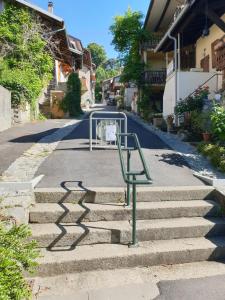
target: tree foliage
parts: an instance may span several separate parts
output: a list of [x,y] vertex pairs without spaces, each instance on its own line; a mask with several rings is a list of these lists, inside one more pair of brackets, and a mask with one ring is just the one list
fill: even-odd
[[66,95],[63,100],[62,104],[62,108],[64,111],[65,112],[69,112],[69,113],[71,117],[78,116],[82,113],[81,104],[81,82],[77,73],[71,73],[69,76],[67,83],[67,91]]
[[0,84],[12,92],[12,103],[17,105],[26,102],[34,105],[43,88],[52,77],[53,65],[53,59],[49,51],[49,45],[43,34],[44,29],[39,20],[26,9],[12,4],[7,4],[4,10],[0,15]]
[[107,79],[111,78],[120,74],[120,69],[114,68],[114,64],[111,69],[110,66],[111,65],[107,65],[103,64],[104,65],[99,66],[96,71],[96,82],[95,93],[95,97],[97,101],[101,101],[102,97],[102,82]]
[[104,62],[105,62],[107,58],[106,53],[104,47],[96,43],[90,43],[87,47],[88,49],[91,53],[93,63],[98,67],[100,65]]
[[139,52],[140,43],[145,41],[149,38],[149,34],[143,29],[143,25],[142,20],[143,16],[141,12],[133,11],[129,8],[123,16],[116,16],[114,19],[114,23],[110,26],[110,30],[113,36],[112,44],[114,45],[115,49],[119,52],[123,59],[124,68],[122,73],[121,80],[123,82],[127,82],[131,81],[136,83],[137,85],[141,85],[141,74],[144,70],[144,64],[141,59]]

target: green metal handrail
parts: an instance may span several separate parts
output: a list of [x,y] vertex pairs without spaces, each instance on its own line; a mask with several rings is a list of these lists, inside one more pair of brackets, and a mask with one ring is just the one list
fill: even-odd
[[[136,202],[137,198],[136,185],[144,185],[151,184],[152,182],[146,162],[137,136],[135,133],[122,133],[116,134],[117,144],[119,153],[122,175],[124,180],[127,185],[126,201],[127,206],[130,206],[130,200],[131,184],[132,186],[132,205],[133,203],[132,212],[132,241],[130,246],[134,247],[138,246],[138,243],[136,233]],[[137,150],[138,150],[139,156],[142,163],[143,170],[139,171],[134,170],[132,171],[130,170],[131,164],[130,165],[131,157],[131,152]],[[134,142],[135,146],[133,147],[122,147],[121,142],[123,136],[127,141],[127,138],[132,138]],[[123,151],[127,151],[127,164],[125,167],[125,163],[123,155]],[[145,179],[137,179],[138,176],[145,176]]]

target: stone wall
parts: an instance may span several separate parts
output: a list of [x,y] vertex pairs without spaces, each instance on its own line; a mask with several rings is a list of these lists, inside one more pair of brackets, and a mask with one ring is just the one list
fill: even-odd
[[12,118],[11,115],[11,93],[6,89],[1,86],[0,87],[0,132],[7,129],[11,127]]

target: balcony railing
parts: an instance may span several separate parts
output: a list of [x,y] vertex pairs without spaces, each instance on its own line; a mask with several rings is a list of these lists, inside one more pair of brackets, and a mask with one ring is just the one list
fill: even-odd
[[141,44],[141,48],[144,50],[152,50],[156,48],[156,47],[159,43],[162,38],[162,36],[154,36],[148,41],[144,42]]
[[153,70],[145,71],[142,75],[142,83],[144,84],[161,85],[165,84],[166,80],[166,70],[162,69],[164,70]]

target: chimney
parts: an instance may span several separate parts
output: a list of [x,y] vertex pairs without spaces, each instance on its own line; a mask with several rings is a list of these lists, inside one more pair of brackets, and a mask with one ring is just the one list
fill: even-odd
[[48,12],[53,14],[53,2],[52,1],[48,1]]

